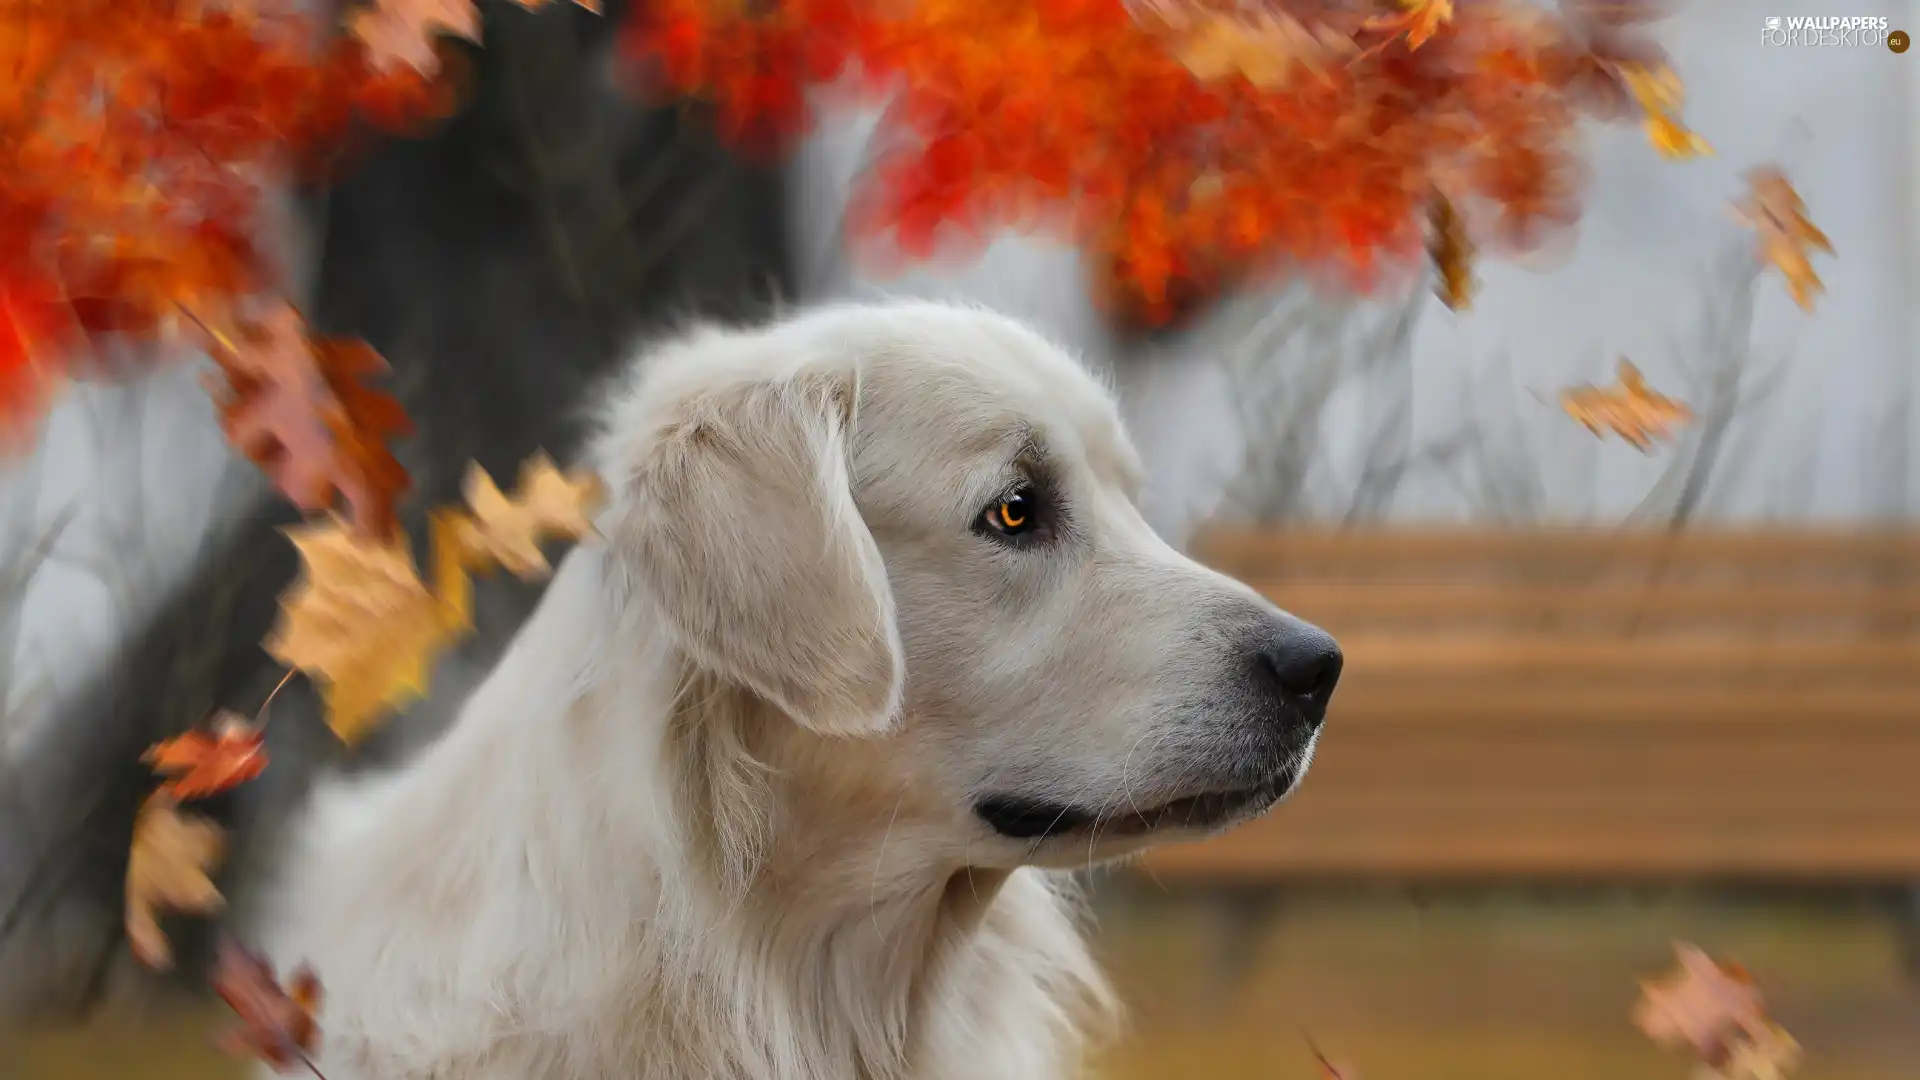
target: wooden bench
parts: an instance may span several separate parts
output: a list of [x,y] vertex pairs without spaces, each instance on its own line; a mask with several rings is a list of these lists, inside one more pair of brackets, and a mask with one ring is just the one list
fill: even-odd
[[1920,533],[1708,531],[1650,533],[1456,530],[1452,531],[1310,533],[1215,529],[1196,544],[1197,556],[1338,636],[1348,658],[1317,758],[1300,794],[1274,814],[1215,840],[1160,849],[1142,865],[1153,877],[1275,882],[1290,879],[1753,879],[1870,885],[1920,881]]

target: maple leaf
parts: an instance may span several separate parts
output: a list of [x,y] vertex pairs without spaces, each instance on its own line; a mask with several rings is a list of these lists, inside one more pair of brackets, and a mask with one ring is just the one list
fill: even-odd
[[1395,14],[1368,18],[1363,25],[1366,29],[1383,31],[1391,35],[1403,35],[1409,51],[1417,50],[1434,36],[1441,27],[1452,21],[1454,14],[1453,0],[1402,0],[1402,12]]
[[125,929],[132,949],[140,962],[160,971],[173,966],[171,946],[158,924],[162,909],[202,915],[220,910],[225,901],[209,876],[225,845],[222,830],[210,821],[181,813],[168,797],[158,793],[144,802],[136,818],[125,886]]
[[1811,311],[1815,296],[1825,288],[1811,265],[1812,249],[1831,255],[1835,252],[1827,236],[1808,219],[1804,202],[1782,170],[1774,166],[1763,166],[1747,173],[1748,194],[1734,206],[1735,217],[1757,234],[1759,258],[1785,276],[1792,299],[1804,310]]
[[1662,1045],[1688,1048],[1711,1066],[1724,1061],[1738,1042],[1760,1033],[1765,1038],[1768,1025],[1762,997],[1748,973],[1736,966],[1722,964],[1694,945],[1675,943],[1679,967],[1664,979],[1642,982],[1642,996],[1632,1015],[1638,1029]]
[[345,496],[357,527],[374,534],[390,533],[394,524],[393,503],[408,484],[407,475],[385,446],[384,437],[410,429],[403,412],[392,398],[363,386],[361,377],[386,369],[383,360],[362,344],[313,339],[301,315],[289,304],[278,304],[266,316],[241,325],[237,341],[210,329],[227,385],[208,387],[219,403],[224,431],[234,447],[260,465],[293,504],[305,510],[331,509],[337,492]]
[[[373,0],[347,17],[347,31],[366,47],[369,60],[376,70],[387,71],[405,63],[427,77],[438,74],[440,63],[434,39],[443,34],[480,44],[482,20],[472,0]],[[535,10],[547,5],[549,0],[515,0],[525,10]],[[597,14],[602,10],[598,0],[574,0],[580,7]]]
[[434,76],[440,67],[434,39],[443,34],[479,43],[481,39],[481,18],[472,0],[378,0],[347,15],[346,31],[365,46],[370,64],[378,71],[388,71],[404,63],[426,76]]
[[403,534],[382,541],[350,530],[337,515],[330,522],[284,530],[305,561],[304,576],[282,599],[282,618],[264,645],[271,656],[321,682],[329,726],[348,745],[358,742],[385,713],[424,694],[436,657],[465,625],[465,620],[425,588]]
[[1622,357],[1617,368],[1618,388],[1607,388],[1585,385],[1562,391],[1559,404],[1566,413],[1596,435],[1616,434],[1643,453],[1651,453],[1655,439],[1665,439],[1673,427],[1691,420],[1694,413],[1685,404],[1652,390],[1636,366]]
[[214,716],[211,731],[196,729],[157,744],[147,750],[140,760],[150,765],[157,774],[171,778],[159,789],[181,802],[202,798],[231,789],[259,775],[268,763],[263,733],[241,715],[223,709]]
[[512,498],[503,494],[482,467],[471,465],[464,490],[473,514],[466,540],[473,555],[491,560],[520,577],[530,577],[551,570],[539,544],[548,539],[579,540],[592,531],[589,513],[600,497],[599,482],[589,474],[564,475],[544,453],[529,458],[522,466],[517,487]]
[[261,1060],[284,1074],[302,1066],[312,1070],[311,1054],[316,1050],[320,1033],[316,1015],[322,999],[322,985],[313,970],[303,964],[292,972],[283,987],[269,961],[227,938],[219,942],[215,969],[211,977],[212,986],[239,1018],[239,1026],[223,1033],[219,1043],[234,1056]]

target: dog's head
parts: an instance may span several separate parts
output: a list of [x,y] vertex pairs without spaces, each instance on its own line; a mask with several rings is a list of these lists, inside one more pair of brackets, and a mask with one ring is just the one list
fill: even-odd
[[795,738],[815,745],[814,760],[861,761],[864,787],[910,791],[923,833],[948,839],[972,864],[1064,863],[1122,854],[1155,839],[1218,829],[1263,812],[1289,793],[1305,774],[1342,662],[1331,637],[1169,548],[1140,516],[1141,470],[1109,394],[1071,358],[1019,323],[981,311],[929,304],[832,307],[757,332],[701,331],[661,350],[614,409],[598,462],[615,493],[608,529],[615,554],[692,666],[775,705]]

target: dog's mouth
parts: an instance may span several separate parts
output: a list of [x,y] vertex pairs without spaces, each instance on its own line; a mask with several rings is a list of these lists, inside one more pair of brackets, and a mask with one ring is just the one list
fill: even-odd
[[1162,831],[1208,831],[1268,810],[1295,786],[1299,770],[1289,767],[1257,786],[1199,793],[1144,806],[1125,806],[1100,809],[1045,799],[1014,795],[990,795],[975,802],[975,813],[998,834],[1009,839],[1037,841],[1081,833],[1116,838],[1137,837]]

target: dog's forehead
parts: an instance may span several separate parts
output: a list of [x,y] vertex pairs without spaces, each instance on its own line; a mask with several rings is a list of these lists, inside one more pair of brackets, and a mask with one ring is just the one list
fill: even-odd
[[914,441],[928,453],[964,457],[1001,457],[1036,443],[1053,456],[1082,462],[1122,483],[1132,484],[1140,464],[1124,433],[1116,403],[1101,382],[1071,356],[1023,324],[990,312],[936,305],[914,305],[872,313],[871,334],[857,357],[863,427],[880,439],[892,434]]

